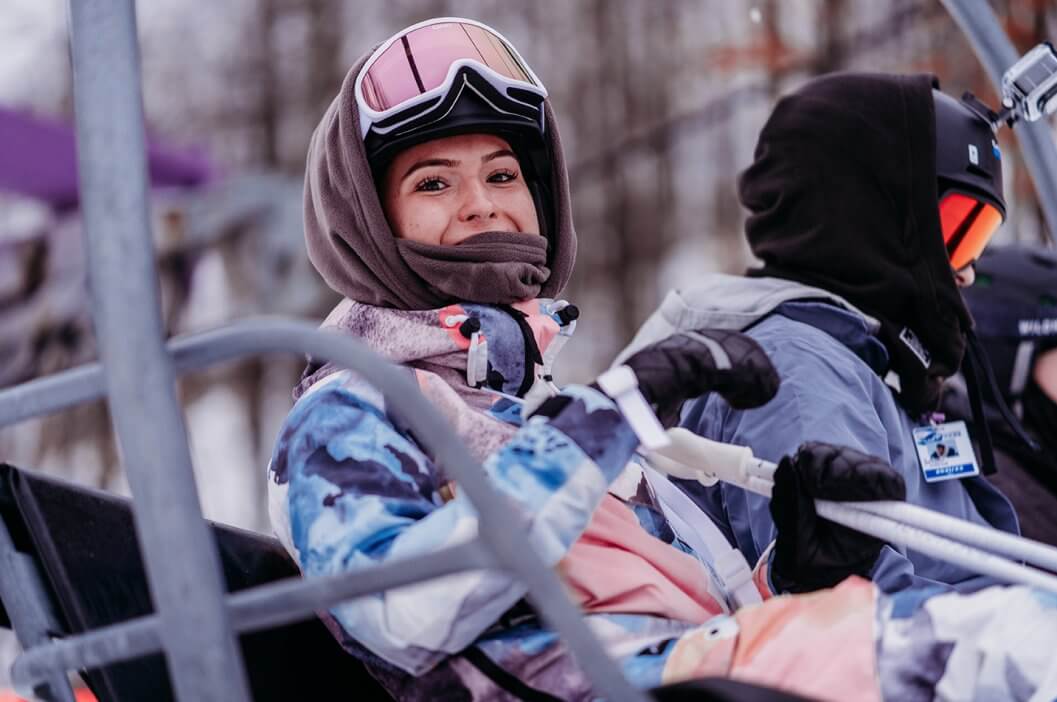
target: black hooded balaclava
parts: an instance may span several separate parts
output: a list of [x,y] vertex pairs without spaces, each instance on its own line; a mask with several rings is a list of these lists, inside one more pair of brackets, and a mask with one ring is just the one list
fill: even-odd
[[812,81],[780,101],[761,132],[752,165],[739,177],[739,198],[750,213],[746,225],[747,242],[764,266],[748,273],[789,279],[836,293],[881,322],[880,338],[890,353],[890,369],[900,377],[900,401],[913,417],[937,408],[941,380],[957,371],[966,347],[965,331],[971,328],[971,318],[957,288],[944,245],[938,211],[933,86],[939,87],[935,77],[848,73],[826,76]]

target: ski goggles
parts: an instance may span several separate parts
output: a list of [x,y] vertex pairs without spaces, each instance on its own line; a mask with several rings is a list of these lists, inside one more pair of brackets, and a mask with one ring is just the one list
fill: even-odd
[[953,269],[959,271],[974,263],[980,256],[988,243],[1005,218],[998,208],[990,203],[968,194],[956,191],[948,191],[940,199],[939,207],[942,232],[948,255]]
[[461,18],[436,18],[408,27],[384,42],[369,58],[357,77],[354,88],[357,103],[362,137],[366,137],[370,130],[382,135],[438,119],[433,113],[438,106],[442,114],[448,107],[444,101],[468,68],[494,89],[487,97],[497,111],[533,118],[543,128],[543,101],[547,96],[546,89],[510,43],[496,31],[481,23]]

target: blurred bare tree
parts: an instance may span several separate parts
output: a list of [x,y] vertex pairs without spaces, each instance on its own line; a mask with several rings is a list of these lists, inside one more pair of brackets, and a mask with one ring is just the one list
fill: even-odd
[[[964,38],[936,0],[538,0],[516,4],[499,0],[268,0],[210,3],[154,0],[138,3],[146,112],[150,134],[206,149],[226,178],[208,190],[157,194],[155,229],[166,329],[177,334],[264,312],[320,319],[336,300],[307,263],[300,231],[301,178],[309,137],[355,58],[400,27],[432,16],[467,15],[495,26],[516,44],[547,85],[561,123],[571,173],[580,247],[578,268],[567,295],[583,309],[577,352],[566,355],[560,381],[585,380],[603,368],[669,288],[690,285],[704,271],[740,272],[753,263],[740,234],[744,216],[735,195],[735,177],[751,160],[755,138],[776,98],[811,76],[835,70],[926,71],[938,74],[951,95],[969,90],[994,103],[995,94]],[[44,217],[34,208],[0,194],[0,384],[10,384],[87,362],[94,357],[77,216]],[[290,358],[253,360],[209,370],[180,381],[206,516],[265,530],[263,470],[302,362]],[[8,62],[0,67],[0,103],[70,117],[72,98],[62,0],[6,0],[0,31]],[[126,490],[104,403],[93,404],[0,431],[0,458],[120,492]],[[1052,241],[1013,139],[1003,133],[1010,217],[998,240]],[[1020,51],[1057,35],[1057,4],[1052,0],[993,0],[992,4]]]
[[[995,96],[967,44],[937,0],[664,0],[542,0],[518,4],[496,0],[391,0],[351,3],[334,0],[265,0],[197,5],[193,14],[178,0],[139,3],[145,97],[150,133],[206,148],[227,178],[213,190],[161,196],[155,204],[161,277],[169,332],[183,333],[254,313],[284,313],[319,319],[336,299],[307,265],[300,234],[300,184],[308,138],[355,58],[401,26],[432,16],[453,14],[474,17],[499,28],[520,48],[550,90],[566,142],[580,242],[579,265],[568,294],[583,310],[578,353],[568,355],[561,380],[587,379],[605,365],[669,288],[688,285],[703,271],[740,272],[752,263],[741,233],[743,215],[734,190],[736,174],[750,162],[756,135],[775,99],[814,74],[838,70],[935,71],[953,95],[967,89],[993,101]],[[238,468],[202,467],[203,493],[231,491],[233,485],[210,473],[244,473],[243,494],[207,500],[210,515],[263,529],[259,477],[301,363],[294,359],[243,362],[190,377],[180,385],[203,462],[227,460]],[[103,405],[94,405],[0,433],[2,451],[27,465],[66,470],[79,480],[121,490],[123,484]],[[10,26],[0,21],[0,39],[32,34],[52,87],[43,93],[29,81],[0,83],[0,100],[59,115],[69,114],[70,97],[60,5],[17,0]],[[52,372],[95,356],[85,310],[56,313],[36,314],[17,337],[30,360],[20,377]],[[55,278],[73,258],[76,224],[57,218],[5,260],[27,282],[42,270]],[[1014,143],[1006,136],[1010,218],[1002,238],[1032,241],[1050,237]],[[1021,50],[1057,33],[1057,5],[1050,0],[996,0],[993,5]],[[215,440],[240,446],[229,454],[211,447]],[[65,272],[66,284],[84,285],[79,273]],[[36,30],[50,6],[55,24]],[[0,316],[25,309],[4,303]],[[4,216],[0,226],[15,227],[16,218]],[[34,298],[23,289],[12,300]]]

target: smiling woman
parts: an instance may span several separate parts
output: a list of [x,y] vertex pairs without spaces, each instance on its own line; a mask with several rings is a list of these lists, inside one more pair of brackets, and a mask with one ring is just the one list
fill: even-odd
[[[312,138],[306,183],[306,235],[311,259],[332,287],[347,296],[323,325],[356,337],[413,372],[426,397],[440,408],[510,502],[511,512],[584,605],[614,630],[607,636],[633,652],[686,627],[679,621],[705,619],[720,608],[706,587],[708,574],[701,563],[672,544],[672,531],[653,519],[643,526],[630,505],[608,493],[609,483],[626,467],[637,440],[611,399],[595,387],[556,388],[550,380],[555,357],[576,326],[577,308],[555,298],[569,278],[575,249],[568,184],[558,130],[543,87],[509,44],[493,31],[469,20],[443,19],[408,28],[355,66]],[[475,511],[439,465],[391,418],[382,399],[366,379],[327,364],[309,368],[278,439],[270,467],[269,503],[276,532],[309,578],[433,552],[478,530]],[[400,700],[508,698],[528,691],[536,698],[579,700],[596,696],[553,632],[542,626],[524,600],[525,587],[502,572],[479,572],[455,576],[333,607],[324,617],[348,651],[365,659],[378,680]],[[663,656],[637,663],[636,684],[650,688],[663,681]],[[688,343],[675,367],[697,369],[709,353]],[[701,372],[663,394],[672,401],[713,375]],[[664,364],[649,375],[655,383],[675,372]],[[532,396],[538,411],[529,422],[522,402]],[[755,377],[769,368],[763,363],[744,375]]]
[[507,142],[498,136],[487,134],[468,134],[438,139],[414,146],[399,154],[388,167],[383,181],[382,196],[385,213],[396,236],[425,244],[455,246],[469,238],[487,231],[502,231],[532,234],[540,234],[538,217],[532,196],[524,180],[520,163]]

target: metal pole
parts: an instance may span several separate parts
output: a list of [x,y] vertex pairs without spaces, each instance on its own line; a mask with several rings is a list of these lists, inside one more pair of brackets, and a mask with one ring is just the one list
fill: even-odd
[[5,427],[37,417],[46,416],[61,410],[101,398],[105,395],[105,385],[101,365],[95,363],[81,366],[0,390],[0,427]]
[[[495,567],[495,562],[477,540],[401,562],[375,566],[356,574],[345,573],[307,580],[290,578],[229,595],[228,604],[235,628],[242,634],[315,617],[317,612],[339,602],[345,602],[366,594],[468,570]],[[147,615],[98,629],[27,651],[17,658],[12,668],[12,679],[17,690],[27,690],[40,680],[59,671],[95,668],[157,652],[162,646],[157,615]]]
[[[941,0],[969,41],[978,58],[987,71],[1000,96],[1002,74],[1021,57],[1003,29],[989,3],[984,0]],[[1032,123],[1022,120],[1015,124],[1014,128],[1026,165],[1035,187],[1050,234],[1049,240],[1052,244],[1057,234],[1057,148],[1054,143],[1054,136],[1046,119]]]
[[[0,517],[0,593],[19,642],[25,651],[31,651],[38,646],[46,647],[50,642],[50,632],[56,631],[46,608],[48,600],[34,564],[26,555],[17,551],[4,520]],[[26,687],[24,691],[48,702],[74,702],[74,693],[63,669],[54,668]]]
[[69,0],[79,170],[90,288],[96,337],[103,365],[112,418],[134,500],[135,525],[153,599],[162,625],[162,636],[176,696],[186,702],[249,702],[249,688],[226,608],[216,546],[200,512],[182,414],[175,396],[175,375],[164,345],[148,205],[148,182],[134,0]]

